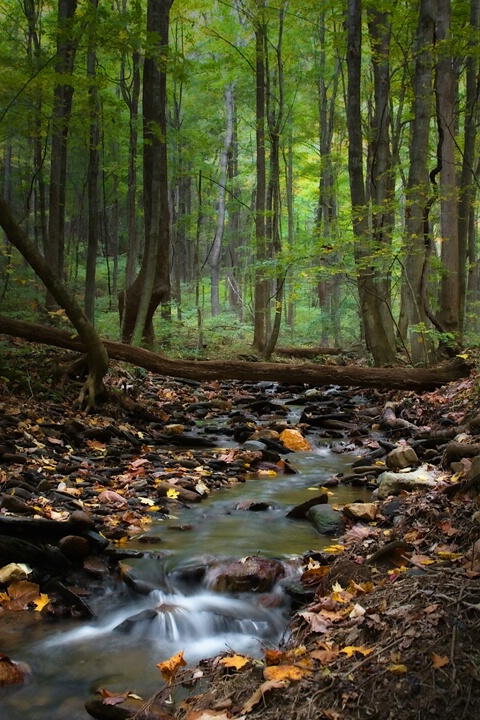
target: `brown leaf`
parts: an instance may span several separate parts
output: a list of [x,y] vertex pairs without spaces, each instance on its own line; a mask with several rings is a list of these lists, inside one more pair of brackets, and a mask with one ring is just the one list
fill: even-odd
[[[284,688],[288,686],[288,681],[280,681],[270,680],[263,683],[247,701],[240,712],[247,713],[251,712],[254,706],[263,699],[264,694],[269,691],[273,689],[279,689]],[[187,720],[191,720],[190,718]]]
[[338,648],[334,650],[315,650],[309,653],[312,659],[319,660],[321,664],[325,666],[334,661],[338,656],[339,652]]

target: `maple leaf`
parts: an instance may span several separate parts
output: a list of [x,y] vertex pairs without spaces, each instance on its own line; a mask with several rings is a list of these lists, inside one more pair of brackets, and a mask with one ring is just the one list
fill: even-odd
[[160,670],[163,678],[169,684],[171,683],[175,675],[178,671],[180,667],[185,666],[187,664],[183,657],[184,652],[183,650],[178,653],[167,660],[157,664],[157,666]]
[[236,655],[221,658],[219,662],[225,666],[225,667],[232,668],[239,670],[251,661],[249,658],[241,655],[236,654]]
[[43,608],[49,604],[50,600],[49,596],[47,594],[41,593],[38,599],[34,600],[33,603],[35,606],[35,611],[36,611],[40,612]]
[[433,668],[438,669],[442,667],[443,667],[449,663],[449,658],[446,656],[440,656],[432,653],[431,657],[432,661],[432,664]]
[[178,498],[180,492],[172,488],[171,488],[167,490],[166,496],[169,498],[174,499]]
[[338,656],[339,652],[338,647],[337,649],[327,650],[328,649],[322,650],[323,649],[310,651],[310,656],[312,659],[319,660],[321,664],[325,666],[334,661]]
[[357,652],[365,656],[366,656],[373,652],[374,648],[368,648],[361,646],[347,646],[338,651],[347,655],[347,657],[351,657],[355,653]]
[[291,680],[296,681],[301,680],[304,675],[309,673],[309,669],[304,669],[295,665],[273,665],[265,667],[263,673],[266,680],[282,681],[287,680]]

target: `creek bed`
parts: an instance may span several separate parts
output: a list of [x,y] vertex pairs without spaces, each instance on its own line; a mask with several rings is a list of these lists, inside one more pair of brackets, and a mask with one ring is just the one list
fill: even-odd
[[[238,558],[257,554],[282,560],[294,572],[294,558],[310,550],[320,550],[332,543],[332,538],[320,537],[309,522],[288,519],[285,514],[291,507],[310,498],[329,475],[344,472],[358,456],[353,454],[336,454],[325,446],[309,452],[293,453],[287,458],[298,474],[254,477],[229,489],[217,491],[199,505],[181,510],[176,517],[152,525],[149,534],[161,536],[161,543],[148,545],[149,558],[128,561],[134,572],[149,578],[159,588],[148,595],[138,595],[119,582],[103,590],[92,605],[96,615],[96,622],[74,621],[43,621],[33,613],[29,613],[26,627],[24,613],[19,613],[18,622],[1,620],[0,635],[2,650],[15,660],[26,662],[32,670],[31,679],[25,685],[0,689],[1,720],[85,720],[89,717],[84,708],[85,701],[98,687],[120,692],[128,690],[146,698],[153,694],[162,682],[156,664],[182,649],[190,662],[228,650],[256,654],[266,644],[279,642],[287,622],[286,601],[280,600],[274,608],[262,608],[254,595],[245,594],[240,598],[218,593],[192,581],[187,585],[177,583],[176,577],[185,565],[217,558]],[[116,628],[129,618],[159,605],[176,606],[176,613],[158,622],[136,623],[133,632],[119,632]],[[335,489],[329,502],[339,504],[370,498],[369,490],[341,486]],[[262,501],[272,508],[259,512],[237,509],[238,505],[250,501]],[[129,546],[145,550],[145,546],[132,541]]]

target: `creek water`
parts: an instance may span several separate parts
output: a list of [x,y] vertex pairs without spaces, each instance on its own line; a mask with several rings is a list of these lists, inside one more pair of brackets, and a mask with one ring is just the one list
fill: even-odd
[[[121,692],[129,690],[147,699],[163,684],[156,664],[184,649],[187,661],[192,662],[230,649],[242,653],[259,654],[263,646],[278,643],[288,621],[287,598],[280,583],[275,589],[273,607],[264,607],[254,594],[238,597],[211,591],[208,586],[208,571],[199,582],[195,569],[223,559],[236,559],[255,554],[282,560],[290,573],[299,572],[296,558],[309,550],[321,550],[333,541],[319,535],[308,521],[287,519],[286,511],[318,492],[323,480],[335,473],[344,472],[358,455],[336,454],[326,446],[309,451],[286,456],[298,474],[254,477],[227,490],[217,491],[199,505],[183,509],[174,517],[152,526],[150,534],[162,537],[159,544],[148,545],[148,557],[126,561],[136,577],[147,579],[156,588],[146,595],[138,595],[121,583],[105,589],[92,605],[96,616],[95,622],[77,621],[33,622],[21,632],[13,628],[2,631],[2,650],[15,660],[27,663],[31,669],[31,679],[24,686],[0,688],[0,719],[6,720],[86,720],[90,717],[84,709],[85,700],[98,688]],[[361,488],[336,487],[330,501],[341,503],[368,498],[370,494]],[[237,508],[249,501],[267,503],[270,508],[259,513]],[[161,605],[165,612],[151,612]]]

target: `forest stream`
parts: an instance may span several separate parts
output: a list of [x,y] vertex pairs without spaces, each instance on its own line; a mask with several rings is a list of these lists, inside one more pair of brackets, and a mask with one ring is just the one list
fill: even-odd
[[[8,634],[3,643],[3,651],[29,665],[32,677],[26,684],[1,690],[1,720],[65,720],[86,720],[85,700],[99,688],[108,687],[110,691],[130,691],[146,698],[156,692],[163,682],[156,664],[183,650],[189,663],[229,650],[256,655],[265,647],[279,642],[287,626],[289,600],[283,586],[299,572],[298,557],[310,550],[318,551],[332,543],[332,537],[321,537],[308,521],[286,518],[287,511],[313,494],[327,477],[345,471],[358,455],[334,453],[326,444],[307,452],[292,453],[286,457],[297,474],[254,477],[229,489],[216,491],[201,504],[184,508],[166,520],[152,524],[149,533],[156,538],[161,531],[162,542],[149,544],[144,557],[127,560],[128,568],[139,582],[146,581],[157,588],[142,596],[118,581],[102,591],[92,604],[96,620],[38,622]],[[267,597],[249,593],[236,595],[213,591],[209,580],[219,563],[255,554],[283,561],[286,572]],[[338,486],[329,501],[342,503],[368,499],[370,492],[361,487]],[[268,508],[257,512],[244,512],[250,503],[261,503]],[[140,544],[130,541],[129,548],[139,548]]]

